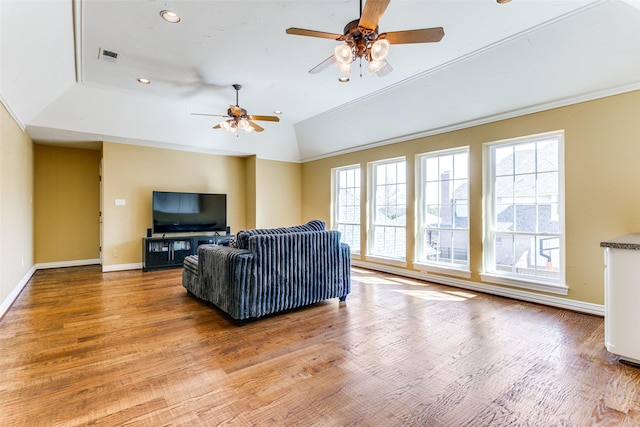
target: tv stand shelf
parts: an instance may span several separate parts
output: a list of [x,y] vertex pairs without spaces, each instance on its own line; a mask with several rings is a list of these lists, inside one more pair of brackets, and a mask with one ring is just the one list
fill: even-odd
[[197,247],[204,244],[219,244],[221,240],[228,241],[232,236],[227,235],[223,236],[215,235],[196,235],[198,236],[164,237],[149,237],[143,238],[143,271],[146,272],[153,269],[169,268],[174,267],[181,267],[186,256],[197,254]]

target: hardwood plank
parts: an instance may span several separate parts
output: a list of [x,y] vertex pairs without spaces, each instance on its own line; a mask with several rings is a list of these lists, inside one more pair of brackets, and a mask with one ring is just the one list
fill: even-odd
[[186,294],[181,285],[181,270],[137,271],[103,273],[95,266],[38,271],[0,323],[0,424],[13,426],[140,425],[331,425],[457,425],[640,425],[640,369],[621,363],[603,347],[603,318],[353,268],[353,292],[345,302],[330,300],[238,326],[219,310]]

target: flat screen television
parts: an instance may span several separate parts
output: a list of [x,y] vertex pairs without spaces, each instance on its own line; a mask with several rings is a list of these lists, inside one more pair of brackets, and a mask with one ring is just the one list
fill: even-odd
[[153,233],[211,232],[226,231],[226,194],[191,193],[181,192],[153,191],[152,204]]

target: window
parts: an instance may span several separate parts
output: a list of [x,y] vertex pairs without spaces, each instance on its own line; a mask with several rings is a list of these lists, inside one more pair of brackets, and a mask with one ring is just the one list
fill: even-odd
[[403,158],[370,164],[371,187],[369,225],[368,254],[389,259],[404,260],[406,256],[406,162]]
[[555,132],[485,145],[485,195],[486,205],[484,255],[484,273],[500,278],[546,285],[548,287],[523,286],[564,294],[567,288],[564,282],[564,261],[563,132]]
[[359,165],[336,169],[334,171],[334,220],[333,229],[338,229],[341,233],[341,240],[349,245],[352,253],[360,253],[360,209],[361,187],[361,169]]
[[469,195],[468,168],[469,151],[466,147],[462,149],[431,153],[418,156],[419,179],[417,187],[419,198],[417,208],[418,222],[416,244],[416,255],[417,263],[431,266],[469,271]]

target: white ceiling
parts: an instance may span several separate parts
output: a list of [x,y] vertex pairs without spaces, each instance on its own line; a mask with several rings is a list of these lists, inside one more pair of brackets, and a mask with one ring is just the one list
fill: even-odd
[[[361,78],[355,69],[348,84],[338,83],[339,71],[332,67],[313,75],[307,71],[331,55],[337,41],[284,34],[286,28],[295,27],[337,33],[359,14],[359,1],[297,1],[0,0],[0,96],[10,111],[36,142],[85,146],[100,140],[233,155],[253,155],[276,160],[303,161],[429,134],[640,88],[640,0],[515,0],[502,6],[494,0],[392,0],[380,21],[380,32],[443,26],[446,34],[440,43],[394,45],[388,58],[395,71],[383,78],[368,74],[365,62]],[[211,128],[222,119],[194,115],[190,113],[225,114],[229,104],[236,104],[233,83],[240,83],[239,104],[251,114],[272,115],[274,110],[283,110],[280,123],[258,122],[266,131],[236,137]],[[179,24],[169,24],[158,16],[162,9],[172,9],[183,17]],[[119,53],[117,64],[99,56],[100,48]],[[139,85],[137,77],[151,78],[152,85]]]

